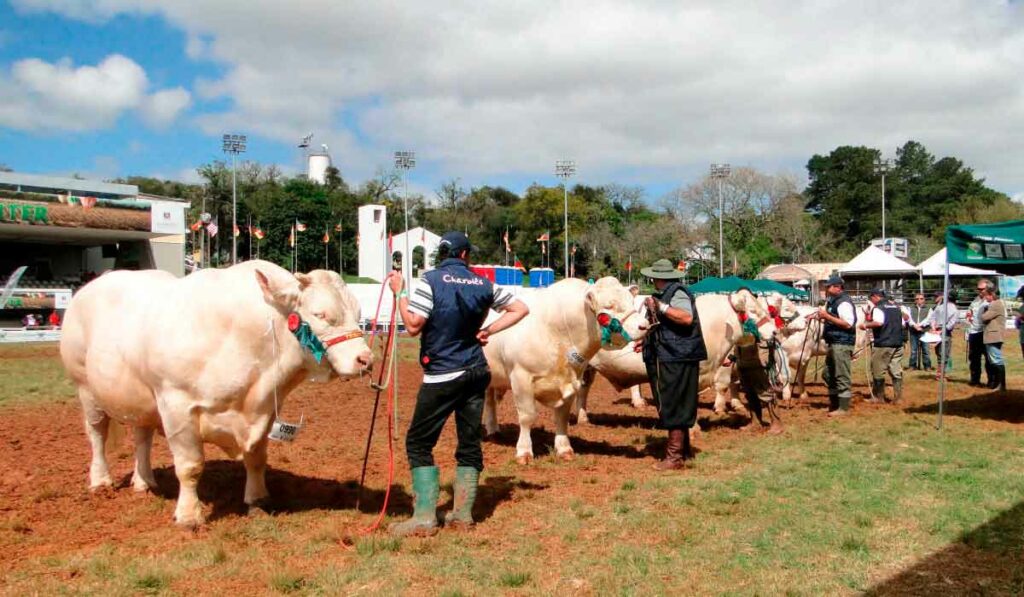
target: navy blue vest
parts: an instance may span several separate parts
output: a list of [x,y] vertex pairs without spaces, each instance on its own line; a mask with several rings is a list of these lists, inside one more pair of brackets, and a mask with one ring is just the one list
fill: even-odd
[[425,282],[432,288],[433,306],[422,332],[420,362],[426,372],[432,374],[448,373],[487,365],[482,348],[476,337],[486,318],[493,301],[493,286],[488,280],[471,272],[464,261],[454,258],[447,258],[435,269],[424,274]]
[[663,362],[697,362],[707,359],[708,355],[702,334],[700,320],[695,299],[688,289],[679,282],[671,282],[661,292],[654,295],[660,302],[669,303],[678,290],[682,290],[690,300],[692,309],[693,321],[690,325],[682,325],[670,320],[662,313],[656,313],[660,325],[654,327],[643,344],[643,357],[646,362],[658,361]]
[[[857,315],[855,307],[854,310],[854,325],[849,329],[843,329],[831,322],[825,320],[824,325],[823,337],[826,343],[830,345],[836,344],[854,346],[856,341],[856,331]],[[826,305],[826,311],[834,317],[838,317],[838,308],[841,303],[848,303],[853,307],[852,299],[844,292],[836,296],[829,298]]]
[[902,311],[898,306],[884,299],[876,306],[883,311],[885,318],[883,326],[879,328],[874,328],[874,347],[896,348],[902,346],[903,340]]

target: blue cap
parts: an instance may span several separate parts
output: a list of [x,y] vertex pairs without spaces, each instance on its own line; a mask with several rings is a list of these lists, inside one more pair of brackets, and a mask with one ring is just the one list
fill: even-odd
[[464,251],[477,252],[477,248],[471,244],[468,238],[464,233],[456,231],[451,231],[444,234],[439,242],[439,246],[443,246],[447,247],[449,255],[454,256],[458,255]]
[[843,279],[837,274],[833,274],[826,280],[825,285],[830,286],[836,285],[837,286],[845,286]]

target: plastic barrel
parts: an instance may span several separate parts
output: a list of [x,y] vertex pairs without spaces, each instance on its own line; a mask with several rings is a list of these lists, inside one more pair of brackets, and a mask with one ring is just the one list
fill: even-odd
[[543,273],[540,268],[534,268],[529,271],[529,278],[530,286],[534,288],[539,288],[543,287]]
[[503,266],[497,266],[495,269],[495,283],[499,285],[507,285],[511,284],[510,277],[510,268]]
[[514,269],[514,277],[513,281],[514,285],[521,286],[523,285],[524,277],[523,271],[519,269]]
[[543,279],[543,284],[545,287],[554,284],[554,270],[551,268],[544,268]]

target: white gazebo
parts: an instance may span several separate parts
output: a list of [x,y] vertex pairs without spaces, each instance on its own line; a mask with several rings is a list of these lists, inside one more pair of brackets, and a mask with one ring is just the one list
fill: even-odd
[[870,246],[840,268],[840,275],[853,277],[898,278],[912,276],[917,277],[919,268],[888,253],[875,246]]
[[[946,262],[947,258],[946,247],[943,248],[919,264],[920,273],[921,277],[944,277],[946,270]],[[949,275],[952,277],[969,277],[996,276],[1000,274],[993,270],[987,270],[951,263],[949,265]]]

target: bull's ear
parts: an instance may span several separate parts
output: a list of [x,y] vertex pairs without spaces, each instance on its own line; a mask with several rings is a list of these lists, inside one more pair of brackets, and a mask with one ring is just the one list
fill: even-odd
[[265,300],[268,304],[274,304],[276,301],[276,294],[269,280],[265,274],[257,268],[254,272],[256,279]]
[[600,306],[592,288],[586,292],[585,299],[587,305],[595,314],[600,310]]
[[304,289],[311,284],[313,280],[308,274],[300,273],[293,274],[299,283],[300,289]]

